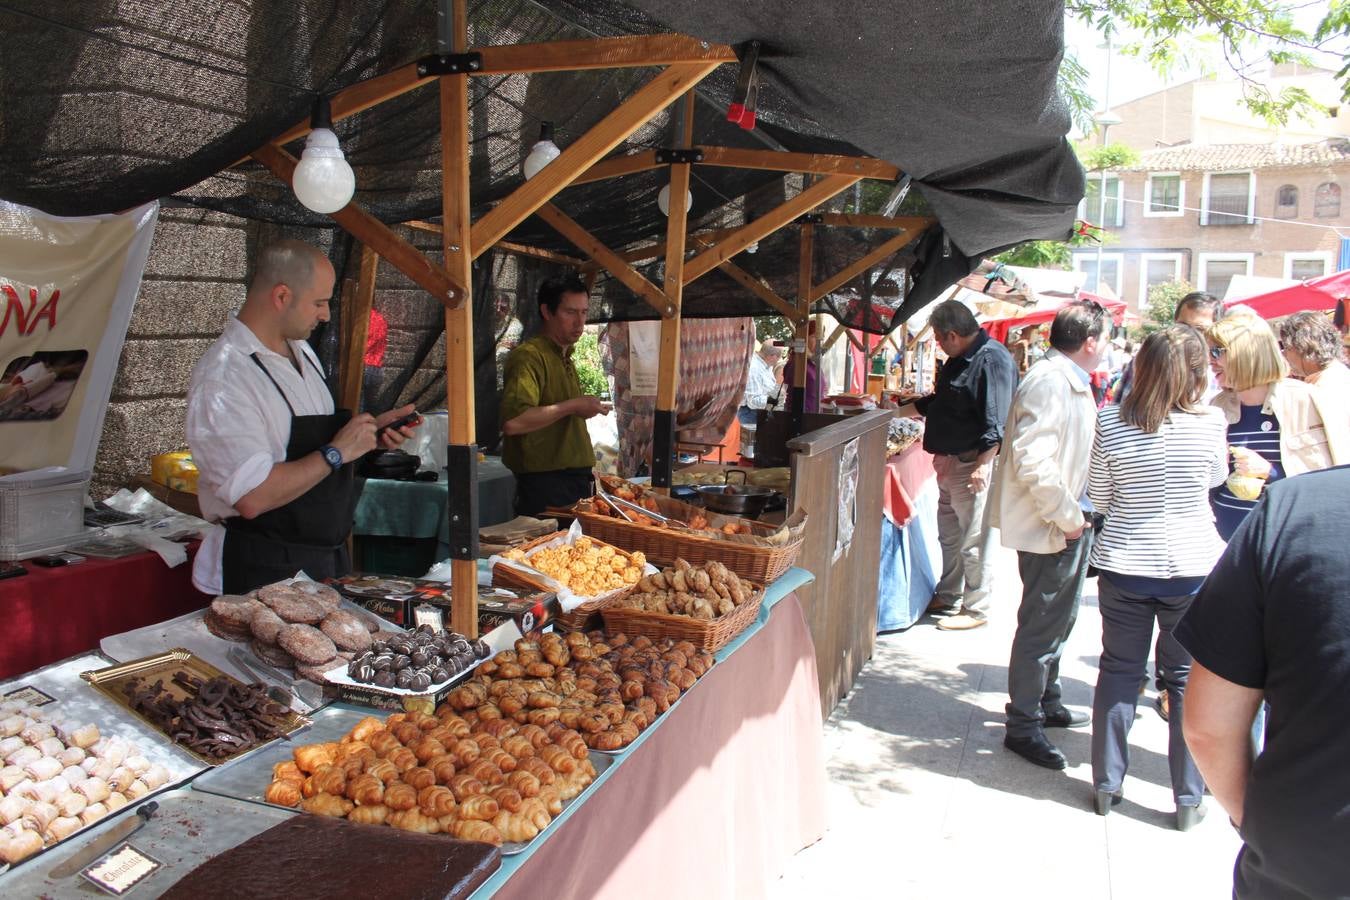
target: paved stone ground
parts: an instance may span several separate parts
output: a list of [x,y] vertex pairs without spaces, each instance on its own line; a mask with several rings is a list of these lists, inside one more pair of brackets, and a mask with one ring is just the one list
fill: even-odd
[[[1231,897],[1231,869],[1240,842],[1211,797],[1208,818],[1189,833],[1176,832],[1166,758],[1167,726],[1152,709],[1153,690],[1142,699],[1131,737],[1131,763],[1123,803],[1102,819],[1091,810],[1090,729],[1050,730],[1050,736],[1070,759],[1067,771],[1053,772],[1033,766],[1002,747],[1007,664],[1020,588],[1014,554],[1003,552],[998,561],[999,579],[991,625],[971,632],[940,632],[927,617],[905,632],[883,636],[850,694],[825,724],[831,825],[823,840],[797,854],[769,895],[782,898],[860,896],[940,898],[1072,897],[1076,900],[1154,898],[1218,899]],[[1061,666],[1066,703],[1089,713],[1101,641],[1095,581],[1090,580]]]

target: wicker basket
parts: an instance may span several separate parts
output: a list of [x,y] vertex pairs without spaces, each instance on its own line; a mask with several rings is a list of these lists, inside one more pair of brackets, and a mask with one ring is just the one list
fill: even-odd
[[654,639],[668,637],[676,641],[687,640],[698,648],[713,652],[722,648],[743,631],[756,619],[765,594],[764,588],[756,586],[752,596],[730,613],[711,620],[696,619],[688,616],[658,613],[607,605],[600,611],[608,632],[624,632],[628,634],[642,634]]
[[795,563],[804,542],[804,534],[781,546],[765,547],[729,541],[675,529],[631,523],[605,515],[574,510],[572,514],[580,521],[585,534],[627,550],[643,552],[651,563],[672,566],[676,558],[683,558],[695,564],[718,561],[740,577],[756,583],[768,583],[776,579]]
[[[635,586],[629,585],[585,602],[568,612],[561,612],[553,621],[560,628],[570,631],[584,629],[592,616],[602,611],[605,607],[630,593]],[[540,591],[552,593],[555,589],[541,572],[536,575],[497,563],[492,570],[492,586],[536,592]],[[528,556],[532,551],[568,532],[555,532],[540,537],[517,548]],[[629,553],[615,546],[616,553],[627,559],[632,559]],[[592,535],[586,535],[602,543],[608,543]]]

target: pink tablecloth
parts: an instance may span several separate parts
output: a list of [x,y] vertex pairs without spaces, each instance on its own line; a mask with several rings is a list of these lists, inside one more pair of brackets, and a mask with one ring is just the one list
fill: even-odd
[[759,897],[769,895],[789,856],[822,837],[825,824],[825,766],[814,647],[795,593],[775,604],[764,627],[705,677],[645,742],[634,748],[610,778],[517,870],[495,895],[500,898],[679,897]]
[[899,528],[909,523],[915,512],[914,500],[927,482],[935,477],[932,455],[924,450],[921,441],[915,441],[912,445],[889,459],[884,483],[883,510],[887,518]]

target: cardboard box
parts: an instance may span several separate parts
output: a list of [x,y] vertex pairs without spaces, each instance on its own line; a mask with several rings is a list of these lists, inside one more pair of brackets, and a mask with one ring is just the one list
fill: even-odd
[[[442,583],[417,579],[371,575],[350,575],[331,582],[342,594],[355,603],[395,624],[409,629],[425,623],[438,629],[447,628],[452,601],[449,586]],[[555,594],[542,592],[518,598],[505,595],[490,587],[480,586],[478,632],[486,636],[507,621],[513,622],[521,634],[542,629],[559,614],[560,610]]]

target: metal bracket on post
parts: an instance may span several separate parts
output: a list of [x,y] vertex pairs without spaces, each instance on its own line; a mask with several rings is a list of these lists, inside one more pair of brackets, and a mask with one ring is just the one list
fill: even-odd
[[459,54],[444,53],[431,55],[420,58],[417,62],[417,75],[425,77],[467,73],[481,70],[483,65],[482,54],[477,51]]
[[801,215],[794,220],[794,224],[802,225],[805,224],[822,224],[824,220],[823,214],[815,213]]
[[477,477],[478,449],[476,445],[459,445],[449,444],[447,451],[447,484],[449,488],[447,506],[449,550],[451,559],[476,560],[479,554],[479,536],[478,532],[479,512],[478,481]]
[[671,484],[675,450],[674,411],[657,409],[654,413],[654,424],[651,477],[653,487],[669,488]]
[[657,163],[665,165],[701,163],[705,157],[701,148],[662,148],[655,151],[655,159]]

